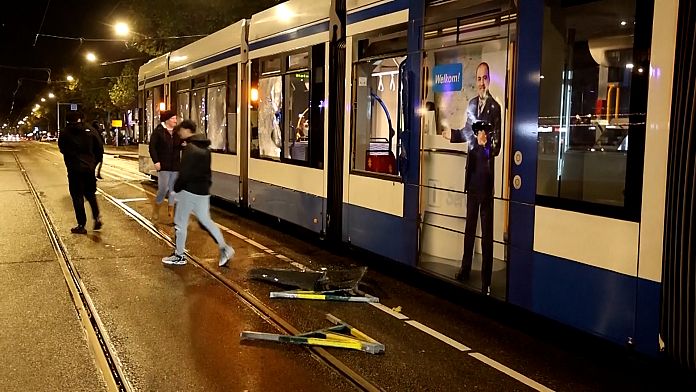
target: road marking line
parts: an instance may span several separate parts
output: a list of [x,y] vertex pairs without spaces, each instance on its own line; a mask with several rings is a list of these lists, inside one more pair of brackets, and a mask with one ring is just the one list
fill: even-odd
[[139,172],[134,172],[130,170],[111,164],[106,164],[105,167],[111,170],[118,171],[124,173],[126,173],[125,177],[132,180],[149,180],[149,176],[147,176]]
[[511,369],[488,357],[480,353],[469,353],[470,356],[480,361],[513,378],[538,391],[549,392],[553,392],[553,390]]
[[417,321],[413,320],[407,320],[406,323],[420,330],[453,347],[461,351],[471,351],[471,348],[470,348],[455,340],[439,332],[432,329]]
[[146,201],[149,199],[145,198],[130,198],[126,199],[116,199],[119,200],[121,202],[126,203],[131,202],[142,201]]
[[373,303],[375,302],[369,304],[384,312],[398,319],[403,320],[407,320],[410,318],[409,317],[405,315],[395,311],[385,305],[381,303]]
[[271,250],[270,249],[266,247],[251,239],[247,238],[245,241],[255,246],[259,249],[265,251]]

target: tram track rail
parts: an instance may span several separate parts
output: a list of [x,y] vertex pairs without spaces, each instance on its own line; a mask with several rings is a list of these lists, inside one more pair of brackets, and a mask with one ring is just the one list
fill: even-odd
[[102,375],[108,391],[130,392],[135,390],[126,377],[122,366],[104,326],[97,312],[93,302],[77,270],[72,262],[69,254],[54,225],[46,208],[16,152],[13,151],[13,156],[24,180],[32,196],[47,234],[55,253],[79,319],[85,332],[87,342],[93,354],[98,369]]
[[[293,335],[301,334],[301,332],[262,301],[237,283],[227,278],[215,268],[210,266],[194,255],[185,250],[186,258],[202,270],[209,276],[233,292],[239,299],[243,303],[264,320],[281,332]],[[384,391],[380,387],[368,380],[343,362],[321,347],[305,347],[313,356],[317,360],[336,372],[357,388],[363,391],[374,392]],[[174,247],[175,241],[166,233],[157,228],[152,222],[130,207],[102,189],[98,188],[101,195],[107,200],[133,219],[152,234]]]

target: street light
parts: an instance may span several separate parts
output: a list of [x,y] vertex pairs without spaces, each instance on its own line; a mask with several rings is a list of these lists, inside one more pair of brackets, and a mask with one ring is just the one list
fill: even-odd
[[74,77],[71,75],[67,75],[66,79],[67,79],[68,82],[72,82],[74,81]]
[[130,29],[128,25],[124,22],[119,22],[114,25],[114,29],[117,36],[127,37],[130,33]]
[[55,97],[56,96],[52,93],[49,93],[48,96],[50,99],[54,99]]
[[46,102],[46,99],[42,97],[41,100],[41,102]]
[[87,60],[87,61],[92,62],[96,62],[97,59],[96,55],[92,52],[87,52],[85,56]]

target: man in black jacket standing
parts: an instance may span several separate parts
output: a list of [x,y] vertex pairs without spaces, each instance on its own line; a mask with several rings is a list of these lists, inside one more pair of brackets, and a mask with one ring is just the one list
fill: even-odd
[[103,227],[95,194],[96,189],[95,166],[103,161],[103,146],[99,136],[82,122],[82,114],[78,112],[68,112],[66,118],[67,126],[60,134],[58,141],[59,151],[63,154],[68,176],[69,188],[78,225],[70,230],[74,234],[86,234],[86,215],[84,205],[84,198],[89,202],[94,220],[94,231],[99,230]]
[[211,153],[209,149],[211,142],[203,135],[195,132],[196,126],[191,120],[184,120],[177,128],[180,137],[186,144],[181,161],[181,170],[174,186],[177,207],[174,215],[176,249],[172,255],[162,259],[163,263],[171,265],[185,265],[186,261],[184,254],[189,217],[192,212],[200,223],[210,234],[217,244],[220,251],[219,266],[225,266],[235,253],[234,249],[227,245],[220,230],[210,217],[210,196],[209,191],[211,184]]
[[154,214],[156,220],[159,215],[159,207],[163,202],[165,197],[167,197],[169,206],[168,211],[170,216],[172,215],[174,202],[172,197],[173,187],[178,175],[180,163],[181,140],[174,129],[177,123],[177,115],[175,111],[171,110],[165,110],[160,113],[160,119],[161,123],[155,128],[151,136],[149,148],[149,152],[152,160],[158,173],[158,191],[155,199]]

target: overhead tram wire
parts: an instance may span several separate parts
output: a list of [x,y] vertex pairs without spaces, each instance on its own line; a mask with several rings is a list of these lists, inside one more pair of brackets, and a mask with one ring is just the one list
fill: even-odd
[[34,42],[33,47],[35,47],[42,29],[47,13],[48,10],[50,6],[51,0],[48,0],[46,7],[44,11],[43,17],[38,31],[35,37],[35,41]]
[[22,66],[4,65],[0,64],[0,69],[26,70],[38,71],[42,71],[47,72],[48,76],[46,81],[35,79],[26,78],[20,77],[17,81],[17,87],[13,93],[13,96],[10,111],[8,115],[8,119],[12,114],[15,103],[16,95],[22,85],[22,80],[27,80],[38,81],[47,83],[51,83],[51,69],[49,68]]
[[[48,34],[37,34],[37,40],[39,36],[49,38],[57,39],[78,41],[83,42],[128,42],[131,40],[120,38],[96,38],[74,37],[56,35]],[[153,40],[180,39],[199,38],[208,36],[208,34],[195,34],[193,35],[172,36],[164,37],[145,37],[138,40],[142,41]]]

